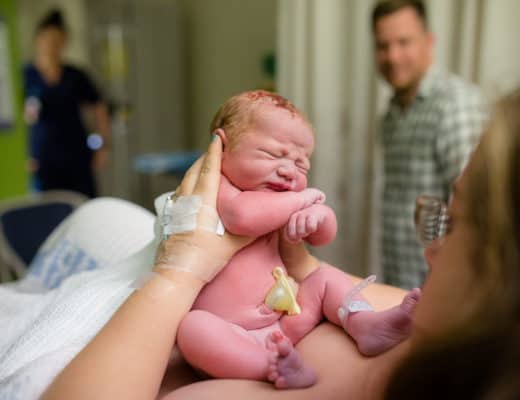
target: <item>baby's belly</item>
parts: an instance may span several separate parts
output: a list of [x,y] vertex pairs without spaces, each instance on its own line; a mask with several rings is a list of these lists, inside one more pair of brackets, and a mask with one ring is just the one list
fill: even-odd
[[247,329],[257,329],[271,325],[281,317],[280,313],[271,311],[264,303],[265,297],[275,282],[272,272],[275,267],[283,265],[278,252],[278,242],[276,234],[268,238],[260,238],[238,253],[234,257],[215,279],[204,287],[199,295],[192,309],[203,309],[221,317],[228,321],[239,325]]

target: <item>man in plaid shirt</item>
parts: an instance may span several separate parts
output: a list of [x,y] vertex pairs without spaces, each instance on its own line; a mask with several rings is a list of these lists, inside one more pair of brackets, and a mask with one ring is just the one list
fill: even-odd
[[413,217],[416,197],[422,194],[434,195],[448,201],[452,183],[461,171],[472,150],[477,142],[486,120],[486,102],[478,89],[453,75],[441,72],[432,66],[434,38],[427,26],[426,9],[422,1],[404,0],[388,0],[377,3],[372,14],[372,25],[375,41],[376,60],[380,72],[395,91],[382,124],[381,135],[384,151],[384,189],[382,206],[383,228],[383,268],[385,282],[408,289],[422,285],[428,270],[423,255],[423,249],[416,238]]

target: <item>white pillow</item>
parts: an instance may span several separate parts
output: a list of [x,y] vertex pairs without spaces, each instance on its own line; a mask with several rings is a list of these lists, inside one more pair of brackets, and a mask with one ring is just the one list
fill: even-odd
[[27,275],[18,284],[18,290],[29,291],[44,291],[58,287],[65,278],[78,272],[113,265],[119,261],[137,252],[154,239],[154,226],[155,216],[146,209],[124,200],[115,198],[99,198],[90,201],[79,207],[56,228],[43,244],[29,267]]

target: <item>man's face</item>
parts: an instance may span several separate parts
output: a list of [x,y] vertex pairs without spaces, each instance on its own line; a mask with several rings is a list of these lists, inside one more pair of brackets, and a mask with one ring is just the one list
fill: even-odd
[[417,86],[432,61],[433,43],[433,36],[427,30],[422,21],[413,8],[407,7],[379,19],[376,23],[374,28],[375,50],[375,57],[380,72],[390,85],[397,91],[405,91]]

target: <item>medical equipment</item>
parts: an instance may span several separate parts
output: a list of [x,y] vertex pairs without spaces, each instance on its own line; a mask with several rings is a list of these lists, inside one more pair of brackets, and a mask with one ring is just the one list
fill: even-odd
[[371,275],[365,279],[352,288],[345,298],[342,304],[338,309],[338,316],[343,326],[350,312],[367,311],[375,311],[372,307],[368,302],[361,300],[354,300],[354,297],[359,294],[362,290],[368,286],[376,280],[376,275]]
[[301,309],[296,300],[297,290],[297,286],[293,279],[287,275],[282,267],[275,267],[272,273],[276,281],[274,286],[269,291],[265,299],[265,304],[271,309],[277,311],[282,311],[287,312],[288,315],[295,315],[301,313]]

